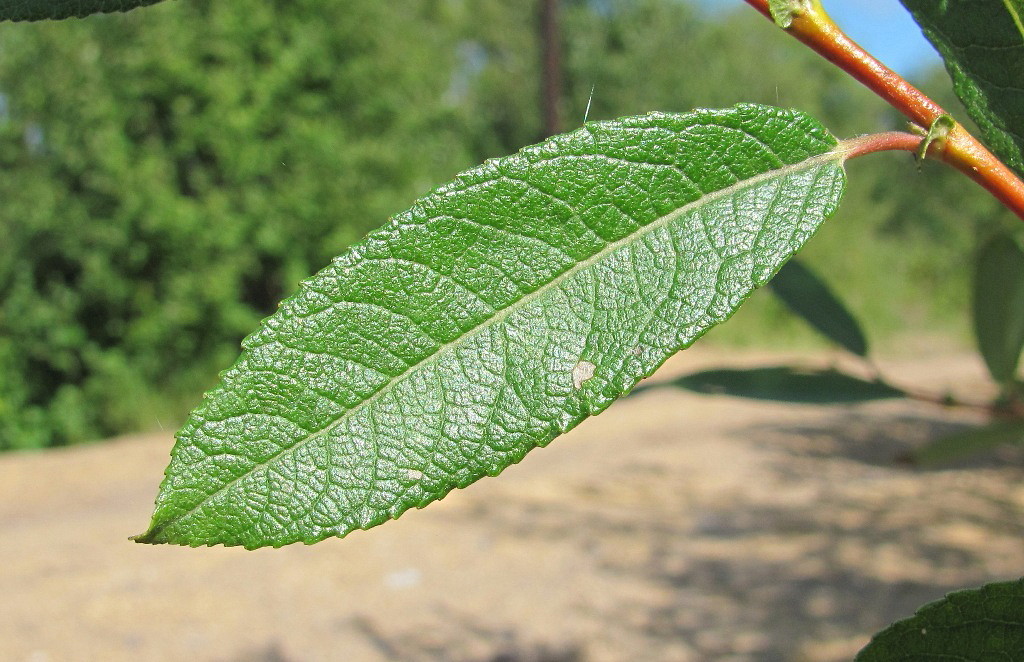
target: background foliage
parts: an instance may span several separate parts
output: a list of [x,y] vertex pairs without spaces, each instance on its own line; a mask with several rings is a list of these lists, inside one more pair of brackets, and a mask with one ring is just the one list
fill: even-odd
[[[496,0],[410,0],[400,12],[374,0],[277,2],[180,0],[139,11],[72,22],[2,25],[0,42],[0,228],[6,249],[0,252],[0,449],[61,445],[155,425],[174,426],[237,353],[239,340],[299,282],[364,233],[460,169],[541,139],[535,14],[528,7]],[[740,100],[800,108],[818,117],[840,137],[902,125],[899,119],[868,93],[749,11],[712,19],[675,0],[564,2],[564,112],[572,126],[581,122],[592,87],[591,120],[668,109],[729,106]],[[948,268],[967,261],[978,240],[1009,216],[969,182],[930,164],[915,178],[904,154],[851,164],[851,189],[837,218],[803,254],[845,297],[873,335],[901,327],[940,327],[958,335],[967,306],[969,270]],[[737,322],[714,334],[719,342],[757,343],[782,334],[804,339],[776,301],[761,295],[746,305]],[[923,87],[949,108],[947,83]]]

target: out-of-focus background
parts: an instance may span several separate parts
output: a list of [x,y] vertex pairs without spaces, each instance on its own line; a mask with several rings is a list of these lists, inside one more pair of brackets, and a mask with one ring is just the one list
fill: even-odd
[[[0,301],[0,449],[55,447],[132,431],[174,428],[237,353],[240,340],[299,283],[368,231],[462,169],[581,125],[589,104],[589,119],[756,102],[799,108],[816,116],[840,138],[904,126],[897,114],[738,1],[622,0],[510,3],[493,0],[410,0],[399,5],[371,0],[269,2],[176,0],[129,13],[76,20],[0,26]],[[917,175],[905,154],[887,154],[851,163],[851,189],[836,216],[804,252],[863,320],[876,345],[922,333],[966,344],[967,268],[979,229],[1009,215],[967,180],[930,163]],[[941,102],[955,108],[945,73],[897,1],[832,2],[839,14]],[[812,346],[818,340],[768,295],[758,296],[730,323],[709,337],[713,343],[779,347]],[[546,37],[540,8],[558,6],[556,30]],[[893,14],[902,18],[900,38],[884,33]],[[545,58],[545,40],[557,47]]]
[[[403,0],[172,0],[125,14],[0,27],[0,452],[0,477],[0,660],[453,660],[471,662],[646,660],[848,660],[878,628],[954,588],[1020,575],[1021,457],[988,455],[955,470],[909,470],[898,462],[918,444],[978,422],[978,417],[909,401],[812,407],[699,396],[670,387],[668,379],[700,368],[805,361],[822,367],[846,360],[767,292],[757,292],[734,319],[668,364],[655,383],[507,472],[373,531],[305,548],[266,550],[151,548],[126,541],[144,528],[175,428],[237,354],[240,340],[305,278],[370,230],[461,170],[594,119],[756,102],[805,109],[841,138],[905,126],[896,113],[738,0]],[[899,152],[850,162],[850,186],[840,210],[801,255],[861,318],[881,367],[904,382],[979,400],[995,394],[971,348],[968,320],[970,263],[980,237],[1018,222],[969,180]],[[860,40],[963,119],[940,64],[896,0],[831,1],[824,4]]]

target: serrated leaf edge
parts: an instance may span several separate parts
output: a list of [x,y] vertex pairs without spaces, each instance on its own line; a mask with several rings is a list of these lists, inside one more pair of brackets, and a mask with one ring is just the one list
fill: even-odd
[[296,450],[333,429],[349,418],[385,395],[392,387],[423,367],[434,363],[449,350],[505,319],[580,271],[598,262],[623,246],[631,244],[649,233],[664,227],[692,210],[774,178],[811,169],[830,162],[843,163],[848,155],[844,142],[838,142],[833,149],[798,162],[763,172],[707,194],[672,211],[639,228],[635,232],[607,245],[593,255],[577,263],[552,279],[452,340],[440,345],[435,352],[394,377],[365,399],[345,411],[328,425],[302,438],[251,469],[229,481],[205,497],[190,509],[159,524],[154,521],[146,531],[130,538],[134,542],[183,544],[170,540],[156,540],[160,532],[188,517],[255,471],[272,463],[285,453]]

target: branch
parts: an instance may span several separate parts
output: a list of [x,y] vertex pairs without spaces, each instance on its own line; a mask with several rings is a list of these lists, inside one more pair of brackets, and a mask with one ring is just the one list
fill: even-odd
[[[927,130],[949,114],[939,105],[868,53],[848,36],[834,23],[821,6],[819,0],[790,0],[785,30],[863,84],[921,128]],[[1024,182],[958,123],[954,123],[942,140],[929,149],[930,155],[956,168],[981,185],[1013,212],[1024,220]],[[774,22],[768,0],[745,0],[745,1]]]

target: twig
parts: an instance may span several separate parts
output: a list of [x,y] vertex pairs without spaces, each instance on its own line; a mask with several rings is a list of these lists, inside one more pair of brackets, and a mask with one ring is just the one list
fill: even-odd
[[[927,130],[948,115],[940,106],[859,46],[834,23],[821,6],[819,0],[791,0],[785,30],[863,84],[921,128]],[[1024,220],[1024,183],[1016,175],[958,123],[954,123],[941,141],[928,151],[930,155],[956,168],[981,185],[1013,212]],[[745,0],[753,7],[773,21],[769,0]]]

